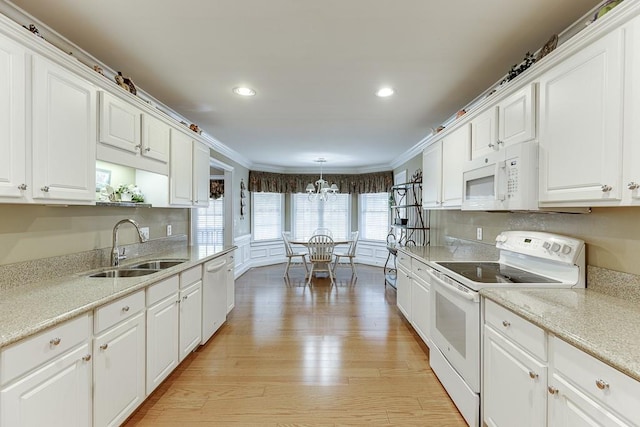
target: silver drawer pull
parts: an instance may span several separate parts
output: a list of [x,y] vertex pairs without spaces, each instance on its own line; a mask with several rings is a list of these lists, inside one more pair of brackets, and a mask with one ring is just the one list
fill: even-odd
[[102,344],[99,348],[102,350],[104,350],[108,349],[108,343],[104,343],[106,344]]
[[86,362],[90,361],[92,357],[91,354],[88,354],[84,356],[83,355],[82,360]]
[[548,390],[549,394],[555,395],[558,394],[559,390],[556,388],[552,386],[548,386]]
[[511,325],[510,322],[506,321],[508,320],[504,320],[503,319],[502,324],[505,328],[510,326]]
[[122,309],[123,312],[128,312],[130,309],[130,307],[128,306],[124,306]]
[[595,382],[598,389],[603,390],[609,389],[609,384],[605,381],[601,379],[599,379]]
[[41,191],[44,192],[49,192],[50,187],[48,186],[43,186],[42,188],[41,186]]
[[185,296],[184,295],[182,299],[183,301],[188,299],[188,296],[186,295]]
[[538,374],[532,371],[529,371],[529,375],[531,379],[536,379],[540,376]]
[[609,192],[612,191],[612,187],[608,185],[605,184],[601,186],[601,191],[607,193],[605,192]]
[[61,342],[61,338],[57,337],[52,339],[51,338],[50,343],[51,345],[56,346],[60,344]]
[[26,190],[28,189],[26,188],[28,188],[26,184],[22,183],[24,184],[19,185],[18,188],[18,189],[23,191]]

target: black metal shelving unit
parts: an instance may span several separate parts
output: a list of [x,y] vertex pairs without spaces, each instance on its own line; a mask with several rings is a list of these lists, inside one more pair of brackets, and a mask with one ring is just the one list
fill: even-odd
[[405,246],[426,246],[430,244],[429,225],[429,211],[422,210],[422,170],[418,169],[413,175],[409,182],[395,185],[390,188],[389,193],[390,212],[391,222],[390,230],[387,236],[387,245],[388,255],[384,266],[385,286],[388,284],[394,288],[396,287],[397,271],[397,265],[396,261],[398,248]]

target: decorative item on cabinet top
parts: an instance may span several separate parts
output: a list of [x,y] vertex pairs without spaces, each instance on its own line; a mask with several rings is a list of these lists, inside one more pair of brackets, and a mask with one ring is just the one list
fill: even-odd
[[25,25],[23,25],[24,28],[28,30],[35,35],[43,39],[45,38],[40,34],[40,33],[38,29],[34,24],[30,24],[28,27]]
[[189,125],[189,128],[193,131],[199,134],[203,133],[202,132],[198,125],[192,123],[192,124]]
[[122,72],[118,71],[117,75],[113,77],[115,78],[114,79],[119,86],[128,92],[132,93],[134,95],[138,94],[135,86],[132,80],[128,77],[122,75]]
[[538,52],[535,59],[535,63],[539,61],[553,51],[557,47],[558,41],[558,35],[554,34],[547,42]]
[[595,14],[592,21],[589,23],[593,22],[602,17],[611,10],[621,3],[622,3],[623,0],[609,0],[601,6]]
[[217,199],[221,198],[224,194],[224,180],[212,180],[214,179],[210,180],[210,197],[217,200]]

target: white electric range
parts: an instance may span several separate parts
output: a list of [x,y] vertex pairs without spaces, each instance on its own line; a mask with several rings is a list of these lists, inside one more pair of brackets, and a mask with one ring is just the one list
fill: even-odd
[[499,261],[495,262],[432,262],[428,272],[431,287],[430,318],[430,337],[433,345],[430,349],[430,365],[469,425],[474,427],[480,425],[480,377],[481,365],[480,346],[482,334],[479,289],[491,287],[533,287],[562,288],[585,287],[585,243],[581,240],[550,233],[525,231],[505,231],[496,237],[496,246],[500,251]]

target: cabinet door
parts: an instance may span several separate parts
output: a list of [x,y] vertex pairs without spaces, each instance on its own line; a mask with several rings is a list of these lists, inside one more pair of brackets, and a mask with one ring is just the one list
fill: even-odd
[[425,148],[423,155],[423,182],[422,203],[423,209],[434,208],[440,208],[442,201],[442,141],[440,140]]
[[429,334],[429,318],[430,296],[430,291],[429,286],[414,278],[411,283],[412,287],[411,294],[411,305],[412,325],[426,344],[429,346],[431,345]]
[[109,145],[134,153],[139,153],[141,146],[141,120],[142,112],[134,106],[106,92],[100,92],[100,142]]
[[634,425],[624,421],[606,409],[605,407],[591,399],[578,389],[574,387],[570,381],[564,378],[561,374],[554,372],[549,381],[550,382],[548,402],[549,408],[548,427],[583,426],[620,427]]
[[535,138],[535,84],[530,84],[519,90],[499,103],[498,106],[498,133],[497,142],[499,147],[531,140]]
[[496,107],[493,106],[488,109],[471,120],[471,158],[473,159],[484,156],[498,150],[497,137],[497,114]]
[[209,206],[210,184],[210,169],[209,165],[210,157],[210,152],[207,146],[194,140],[193,145],[193,198],[194,206],[205,207]]
[[0,393],[0,425],[4,427],[32,426],[71,427],[83,427],[91,425],[91,406],[92,402],[91,393],[91,355],[88,342],[76,349],[53,360],[14,383],[3,389]]
[[547,367],[533,358],[497,333],[493,328],[485,325],[484,330],[484,348],[483,375],[484,381],[483,390],[484,422],[490,427],[531,426],[546,426],[547,376]]
[[143,156],[165,163],[169,162],[169,152],[171,129],[169,125],[158,119],[147,114],[142,114],[142,139],[141,152]]
[[193,351],[201,342],[202,312],[202,281],[199,281],[180,292],[179,339],[179,359],[181,361]]
[[171,205],[188,206],[192,206],[193,169],[192,162],[192,139],[183,133],[172,128],[171,136],[170,153],[170,201]]
[[540,78],[540,202],[552,207],[550,202],[609,201],[619,200],[621,196],[622,138],[622,42],[621,31],[614,31],[559,64]]
[[63,68],[41,57],[33,56],[33,187],[32,192],[33,198],[41,201],[58,199],[93,202],[95,197],[96,128],[96,91],[94,86]]
[[412,293],[411,284],[411,278],[408,272],[398,267],[397,272],[397,279],[396,283],[397,295],[397,305],[400,310],[408,321],[412,321],[411,304]]
[[640,145],[637,141],[640,141],[640,100],[640,17],[635,17],[625,28],[625,84],[624,91],[625,95],[624,106],[624,147],[625,153],[623,161],[623,189],[631,204],[636,205],[640,204]]
[[25,134],[25,102],[26,98],[25,85],[25,49],[16,43],[0,35],[0,153],[0,197],[8,197],[10,202],[17,202],[26,197],[26,160],[25,147],[26,143]]
[[463,183],[463,170],[465,162],[469,160],[469,125],[463,125],[444,138],[442,145],[442,207],[458,207],[462,205]]
[[176,293],[161,301],[147,309],[147,322],[146,355],[147,360],[146,369],[146,391],[148,395],[177,367],[179,360],[179,344],[178,340],[179,330],[178,322],[179,322],[178,294]]
[[126,419],[145,398],[145,329],[144,312],[141,312],[95,338],[93,347],[94,361],[94,426],[118,426]]

